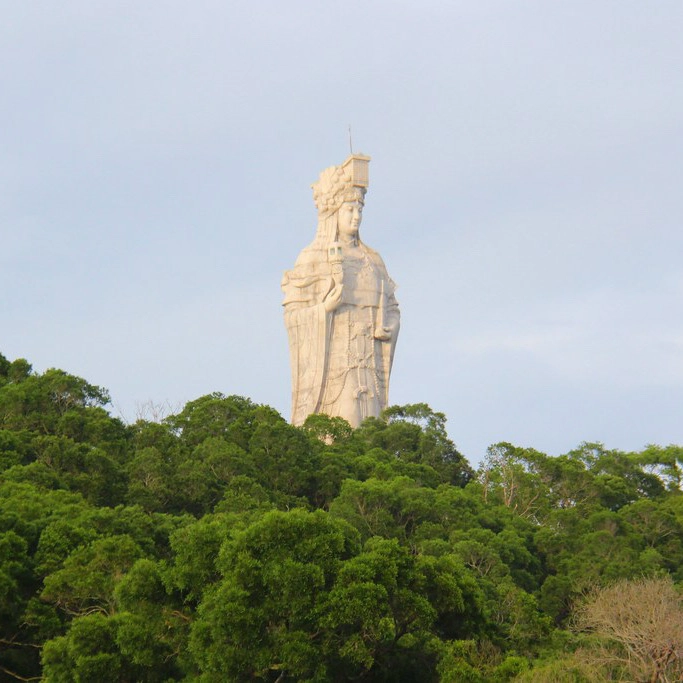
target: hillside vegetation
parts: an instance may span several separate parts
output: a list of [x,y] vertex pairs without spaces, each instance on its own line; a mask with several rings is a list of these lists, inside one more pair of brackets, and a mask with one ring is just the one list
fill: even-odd
[[485,463],[475,472],[447,436],[445,416],[422,404],[392,408],[353,431],[343,420],[312,415],[302,429],[293,427],[274,410],[241,397],[207,394],[162,420],[125,424],[107,411],[107,391],[56,368],[35,374],[28,362],[0,357],[0,679],[64,682],[221,681],[675,681],[683,677],[683,611],[677,587],[683,583],[683,447],[653,445],[633,454],[585,443],[559,458],[503,442],[490,447]]

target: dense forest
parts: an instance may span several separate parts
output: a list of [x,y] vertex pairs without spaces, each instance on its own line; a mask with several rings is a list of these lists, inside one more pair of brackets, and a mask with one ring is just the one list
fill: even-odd
[[446,434],[446,417],[423,404],[394,407],[354,431],[341,419],[312,415],[302,428],[293,427],[274,410],[245,398],[214,393],[190,402],[174,415],[127,424],[107,412],[108,392],[57,368],[37,374],[23,358],[12,362],[0,354],[0,679],[64,682],[221,681],[683,681],[683,609],[678,588],[683,585],[683,446],[650,446],[639,452],[620,452],[589,442],[558,458],[507,443],[495,444],[476,472]]

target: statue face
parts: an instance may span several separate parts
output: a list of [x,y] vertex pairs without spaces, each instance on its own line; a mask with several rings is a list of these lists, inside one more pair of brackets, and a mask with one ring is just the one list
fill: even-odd
[[358,235],[359,228],[362,218],[363,204],[357,201],[349,201],[342,204],[339,210],[338,217],[338,225],[340,236],[355,237]]

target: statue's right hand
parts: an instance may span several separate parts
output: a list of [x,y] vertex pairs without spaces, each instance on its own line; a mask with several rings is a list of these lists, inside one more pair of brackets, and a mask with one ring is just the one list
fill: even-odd
[[343,285],[337,283],[333,280],[334,285],[323,301],[326,312],[333,312],[340,304],[342,299]]

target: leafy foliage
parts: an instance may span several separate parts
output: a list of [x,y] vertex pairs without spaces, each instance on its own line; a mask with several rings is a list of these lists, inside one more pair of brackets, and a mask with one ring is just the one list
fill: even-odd
[[682,446],[648,446],[640,453],[625,453],[587,442],[558,458],[507,443],[494,444],[478,471],[473,470],[446,433],[446,417],[423,404],[393,407],[354,430],[342,419],[313,414],[300,429],[290,425],[275,411],[245,398],[214,393],[191,402],[167,419],[126,424],[107,413],[107,391],[58,369],[36,374],[26,360],[0,356],[0,678],[59,681],[259,680],[264,681],[600,681],[624,677],[669,680],[679,675],[683,545]]

